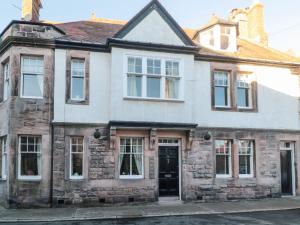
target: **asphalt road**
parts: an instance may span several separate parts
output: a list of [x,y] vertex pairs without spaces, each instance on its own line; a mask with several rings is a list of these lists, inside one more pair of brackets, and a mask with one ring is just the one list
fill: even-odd
[[179,216],[171,217],[167,217],[135,219],[106,220],[91,221],[65,222],[58,222],[26,223],[22,222],[18,223],[8,223],[11,225],[22,225],[20,224],[29,225],[153,225],[151,224],[160,225],[300,225],[300,210],[289,210],[287,211],[275,211],[267,212],[247,213],[231,214],[209,215],[185,216],[177,217]]

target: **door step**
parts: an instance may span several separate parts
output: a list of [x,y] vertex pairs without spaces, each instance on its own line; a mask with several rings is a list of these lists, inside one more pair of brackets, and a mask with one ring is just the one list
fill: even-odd
[[179,196],[173,196],[175,197],[171,196],[173,197],[159,197],[159,204],[180,204],[184,203],[180,200]]

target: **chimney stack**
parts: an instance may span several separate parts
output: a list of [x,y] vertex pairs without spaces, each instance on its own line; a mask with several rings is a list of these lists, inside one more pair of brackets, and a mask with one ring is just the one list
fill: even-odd
[[36,22],[40,21],[39,20],[40,8],[41,10],[42,6],[41,0],[22,0],[22,20]]
[[237,22],[239,27],[239,34],[241,38],[246,38],[261,44],[265,46],[268,46],[268,36],[265,30],[264,19],[264,5],[257,0],[255,0],[251,7],[250,7],[243,9],[233,9],[230,14],[229,19],[233,21],[233,22]]

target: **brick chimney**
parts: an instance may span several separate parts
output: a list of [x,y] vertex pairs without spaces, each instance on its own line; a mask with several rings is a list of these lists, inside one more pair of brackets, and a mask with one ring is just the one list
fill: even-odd
[[22,20],[36,22],[40,21],[39,20],[39,16],[40,10],[42,7],[42,5],[41,0],[22,0]]
[[264,19],[264,5],[257,0],[255,0],[252,5],[253,6],[243,9],[233,9],[228,18],[234,22],[237,22],[239,26],[239,36],[242,38],[250,39],[251,40],[261,44],[265,46],[268,46],[268,36],[265,30]]

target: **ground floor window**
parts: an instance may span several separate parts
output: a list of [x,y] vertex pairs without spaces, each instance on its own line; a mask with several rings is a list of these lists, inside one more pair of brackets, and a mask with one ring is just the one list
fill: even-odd
[[143,178],[144,173],[143,169],[144,159],[144,148],[143,139],[141,138],[121,138],[120,141],[120,157],[119,161],[120,167],[120,178]]
[[5,137],[1,137],[0,140],[0,151],[1,149],[0,155],[1,159],[0,160],[1,165],[0,166],[0,179],[5,180],[7,177],[8,164],[7,149],[7,138]]
[[41,158],[42,138],[39,136],[21,136],[19,140],[19,156],[18,154],[19,164],[18,171],[19,179],[41,179]]
[[239,176],[242,177],[253,177],[253,167],[254,161],[253,163],[254,147],[254,142],[249,140],[240,140],[239,143],[238,147],[239,157]]
[[83,153],[84,149],[83,142],[83,137],[71,137],[70,150],[70,179],[83,179]]
[[232,172],[231,163],[231,159],[232,145],[232,141],[230,140],[217,140],[215,141],[216,161],[216,176],[219,177],[231,177],[231,170]]

